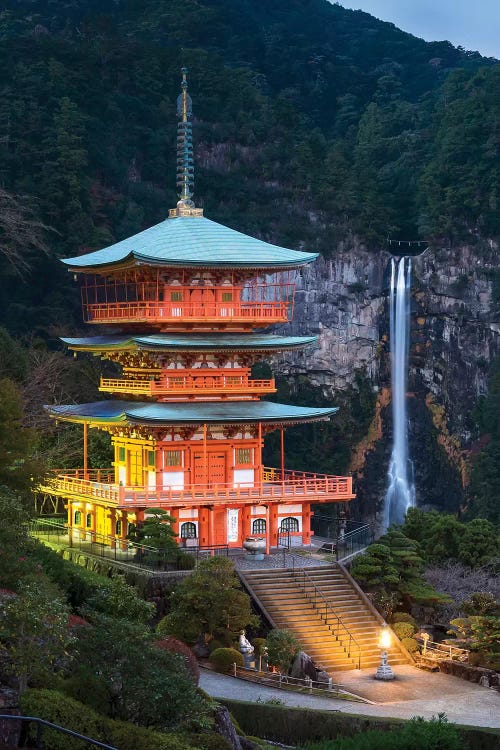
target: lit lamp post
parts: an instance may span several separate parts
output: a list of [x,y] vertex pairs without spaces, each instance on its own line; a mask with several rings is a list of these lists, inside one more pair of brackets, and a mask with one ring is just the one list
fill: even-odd
[[377,669],[375,676],[375,679],[387,681],[395,679],[395,676],[388,662],[388,650],[391,644],[391,635],[388,628],[384,627],[381,631],[378,645],[381,650],[381,662]]

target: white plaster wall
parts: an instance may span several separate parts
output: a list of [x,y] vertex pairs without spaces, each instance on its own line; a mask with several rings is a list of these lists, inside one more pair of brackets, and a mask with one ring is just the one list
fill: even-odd
[[176,472],[163,472],[163,487],[166,488],[172,487],[173,488],[180,489],[184,488],[184,471],[178,471]]
[[254,482],[254,469],[234,469],[234,484],[243,484],[247,486],[253,486]]

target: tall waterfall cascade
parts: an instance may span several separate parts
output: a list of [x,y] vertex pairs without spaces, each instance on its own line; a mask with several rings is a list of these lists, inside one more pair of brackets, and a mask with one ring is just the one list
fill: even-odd
[[413,472],[408,449],[408,423],[406,397],[409,346],[411,271],[411,258],[391,259],[390,308],[390,338],[392,393],[393,439],[392,453],[388,473],[388,485],[384,505],[384,531],[390,526],[403,523],[408,508],[415,505],[415,491],[413,481]]

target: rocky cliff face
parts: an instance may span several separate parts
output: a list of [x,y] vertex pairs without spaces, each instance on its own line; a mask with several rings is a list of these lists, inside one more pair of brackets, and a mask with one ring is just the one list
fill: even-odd
[[[451,250],[429,249],[413,260],[410,367],[409,378],[410,445],[414,459],[418,503],[451,508],[462,502],[462,485],[466,480],[465,455],[473,439],[473,420],[471,414],[478,397],[486,392],[489,362],[499,353],[500,314],[493,300],[498,248],[492,241],[476,247],[462,246]],[[359,245],[344,246],[330,259],[323,258],[304,270],[298,280],[294,320],[288,330],[296,334],[313,334],[319,337],[318,346],[307,352],[284,358],[280,370],[291,378],[304,374],[329,397],[353,384],[356,370],[363,370],[379,394],[373,429],[354,454],[352,467],[358,474],[358,493],[365,508],[375,511],[384,493],[391,438],[388,298],[391,255],[385,252],[374,254]]]

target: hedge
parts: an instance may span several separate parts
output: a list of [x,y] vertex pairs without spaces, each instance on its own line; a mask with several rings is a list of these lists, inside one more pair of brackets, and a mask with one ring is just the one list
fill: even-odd
[[[126,722],[112,720],[99,714],[87,706],[55,690],[41,689],[30,689],[19,698],[22,714],[41,718],[102,742],[116,746],[121,750],[202,750],[202,744],[191,744],[188,739],[176,734],[161,733]],[[43,733],[43,750],[88,750],[88,744],[84,742],[53,730],[45,729]],[[34,734],[34,727],[30,733]]]
[[[371,717],[330,711],[322,711],[257,703],[251,703],[224,698],[218,698],[219,703],[226,705],[246,734],[281,743],[294,746],[301,743],[344,737],[352,737],[370,730],[380,730],[385,731],[404,726],[407,722],[399,719]],[[490,750],[500,744],[500,730],[459,726],[459,735],[464,738],[468,750]]]

